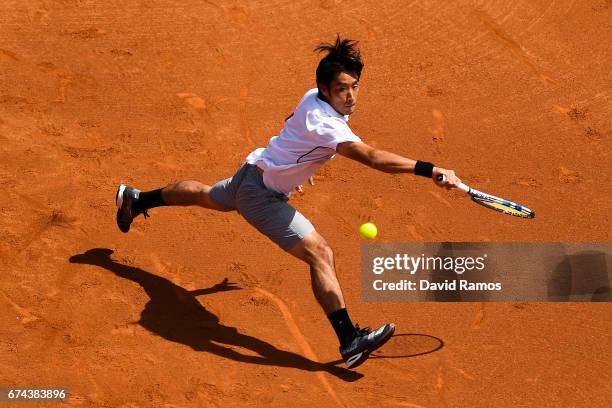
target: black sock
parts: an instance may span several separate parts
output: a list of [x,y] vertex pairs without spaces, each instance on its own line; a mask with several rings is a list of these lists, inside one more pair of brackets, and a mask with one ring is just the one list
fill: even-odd
[[137,210],[144,211],[154,207],[167,206],[163,199],[161,194],[162,188],[158,189],[147,192],[140,192],[138,200],[136,204]]
[[354,327],[346,309],[342,308],[328,315],[328,318],[332,325],[336,333],[339,340],[341,346],[345,346],[352,340],[354,331]]

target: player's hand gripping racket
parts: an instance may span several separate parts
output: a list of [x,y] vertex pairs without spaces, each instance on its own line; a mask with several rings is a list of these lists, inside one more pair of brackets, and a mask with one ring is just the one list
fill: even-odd
[[[461,182],[457,188],[467,193],[471,196],[472,200],[479,204],[497,211],[514,216],[524,218],[535,218],[535,212],[517,203],[479,191],[472,188]],[[445,180],[445,176],[441,174],[436,177],[437,181],[441,183]]]

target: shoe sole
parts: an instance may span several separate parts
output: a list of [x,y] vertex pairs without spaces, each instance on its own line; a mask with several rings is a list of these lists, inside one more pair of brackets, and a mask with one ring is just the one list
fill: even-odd
[[[392,338],[395,331],[395,325],[392,325],[391,331],[388,337],[379,343],[373,348],[360,353],[350,357],[346,362],[347,368],[352,369],[356,368],[365,362],[368,358],[371,353],[377,350],[388,342]],[[351,365],[348,364],[355,358],[355,363]]]
[[116,204],[118,209],[120,209],[122,205],[123,201],[123,194],[127,186],[123,184],[120,184],[116,194]]
[[122,229],[120,220],[121,210],[123,202],[123,198],[125,190],[126,190],[127,186],[123,184],[120,184],[117,191],[116,195],[117,215],[116,217],[117,221],[117,225],[120,231],[124,233],[130,232],[129,231],[129,225],[126,230]]

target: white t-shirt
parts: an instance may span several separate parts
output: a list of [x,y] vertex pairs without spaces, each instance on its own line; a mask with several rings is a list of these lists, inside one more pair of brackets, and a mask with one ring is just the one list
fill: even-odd
[[336,146],[340,143],[349,141],[362,142],[360,138],[353,133],[347,123],[349,116],[340,114],[329,104],[318,98],[318,91],[315,87],[307,92],[297,106],[292,117],[287,120],[279,135],[271,138],[266,148],[259,148],[250,153],[246,159],[248,163],[256,165],[264,170],[263,181],[267,188],[288,195],[298,186],[305,183],[326,161],[334,157],[336,153]]

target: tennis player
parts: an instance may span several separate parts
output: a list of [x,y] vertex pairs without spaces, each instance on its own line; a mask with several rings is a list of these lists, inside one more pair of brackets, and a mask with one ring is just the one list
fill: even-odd
[[[163,206],[197,206],[220,211],[237,211],[254,227],[287,252],[309,264],[313,292],[328,318],[338,338],[340,353],[348,368],[355,368],[366,360],[370,353],[382,346],[394,334],[395,324],[387,323],[375,330],[354,326],[347,311],[340,286],[335,273],[333,252],[326,240],[317,232],[309,220],[288,203],[292,192],[301,188],[325,162],[339,154],[386,173],[410,173],[429,178],[440,186],[449,188],[456,187],[460,182],[453,171],[437,167],[428,162],[413,160],[368,146],[348,126],[349,117],[355,110],[359,92],[359,80],[364,66],[356,42],[338,37],[333,44],[322,44],[314,50],[325,53],[316,70],[317,87],[306,92],[278,135],[271,138],[267,147],[254,150],[247,157],[245,162],[232,177],[219,181],[211,187],[198,181],[186,180],[144,193],[121,183],[116,194],[117,224],[122,232],[128,232],[133,219],[141,214],[148,218],[147,209]],[[445,175],[444,181],[436,182],[436,175]]]

